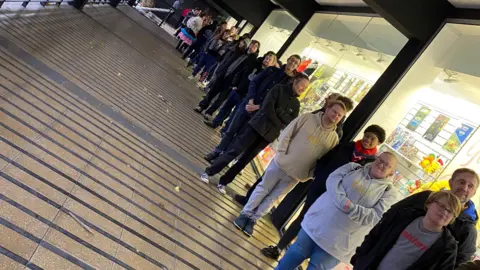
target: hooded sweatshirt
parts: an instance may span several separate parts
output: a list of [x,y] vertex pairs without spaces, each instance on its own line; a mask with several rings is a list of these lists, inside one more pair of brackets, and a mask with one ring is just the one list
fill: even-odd
[[316,114],[303,114],[290,123],[281,134],[277,149],[277,153],[274,160],[279,167],[295,180],[303,182],[312,178],[316,162],[320,158],[337,145],[339,141],[336,131],[336,125],[327,128],[323,127],[321,120],[324,113]]
[[301,227],[317,245],[340,261],[348,263],[354,254],[356,248],[360,246],[366,235],[380,220],[384,212],[388,210],[393,203],[397,201],[397,193],[390,178],[382,179],[371,179],[369,172],[372,164],[361,166],[355,163],[349,163],[335,170],[327,179],[327,192],[320,196],[310,208],[306,214]]

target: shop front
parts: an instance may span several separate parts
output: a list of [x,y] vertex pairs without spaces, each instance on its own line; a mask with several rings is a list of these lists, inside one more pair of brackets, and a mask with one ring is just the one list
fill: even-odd
[[[467,167],[480,172],[480,133],[478,129],[480,122],[480,70],[478,63],[480,63],[480,26],[447,23],[397,86],[364,126],[375,123],[382,125],[390,136],[380,150],[394,152],[399,162],[394,180],[401,197],[426,189],[436,190],[448,187],[448,180],[455,169],[462,167]],[[479,206],[479,192],[472,200]]]
[[291,14],[284,10],[273,10],[264,22],[258,29],[253,37],[254,40],[258,40],[261,44],[260,51],[260,55],[262,55],[269,51],[277,52],[283,45],[287,40],[299,23]]
[[[318,13],[313,16],[283,55],[281,59],[284,63],[290,55],[297,54],[302,57],[302,63],[298,70],[309,75],[311,79],[311,85],[300,98],[301,106],[301,113],[308,113],[322,108],[325,98],[334,92],[348,97],[353,100],[355,105],[361,102],[363,98],[389,65],[408,40],[392,26],[382,18],[376,17],[354,16],[327,14]],[[257,160],[257,164],[262,171],[275,154],[275,142],[261,152]]]

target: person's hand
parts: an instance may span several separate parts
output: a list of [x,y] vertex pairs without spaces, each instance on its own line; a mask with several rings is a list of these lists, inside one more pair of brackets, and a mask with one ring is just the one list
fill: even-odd
[[247,112],[253,112],[259,109],[261,107],[258,105],[253,105],[247,104],[245,109],[246,109]]

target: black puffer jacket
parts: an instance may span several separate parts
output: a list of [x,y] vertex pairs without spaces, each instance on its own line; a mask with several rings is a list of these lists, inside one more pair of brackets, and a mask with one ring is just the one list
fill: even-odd
[[[356,253],[351,259],[351,263],[355,270],[372,270],[376,269],[380,263],[396,242],[403,230],[413,221],[417,218],[425,215],[426,211],[413,208],[398,209],[392,212],[388,211],[366,237],[361,246],[357,248]],[[443,231],[443,235],[427,250],[421,255],[419,259],[407,268],[407,270],[454,270],[457,253],[457,243],[449,229]]]
[[236,87],[237,89],[236,91],[240,96],[245,97],[248,92],[249,85],[251,81],[251,77],[252,78],[263,70],[263,58],[258,58],[257,60],[252,63],[248,66],[244,66],[242,70],[235,74],[235,76],[232,82],[232,87]]
[[[477,241],[476,223],[478,219],[478,215],[475,211],[475,221],[465,210],[455,221],[453,224],[448,227],[452,234],[458,242],[458,250],[456,266],[463,263],[471,260],[476,250],[476,239]],[[423,210],[425,203],[432,191],[425,191],[410,196],[393,205],[386,213],[397,211],[403,209],[412,207],[419,210]]]
[[249,122],[250,125],[269,142],[273,142],[279,135],[281,130],[286,126],[294,119],[298,116],[300,105],[297,94],[293,91],[293,84],[282,85],[278,84],[269,91],[258,111]]

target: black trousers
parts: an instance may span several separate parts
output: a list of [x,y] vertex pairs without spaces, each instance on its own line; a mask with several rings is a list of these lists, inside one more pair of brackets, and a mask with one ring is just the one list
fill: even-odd
[[237,174],[261,151],[267,146],[270,142],[265,139],[249,125],[240,135],[236,137],[232,145],[224,154],[217,158],[211,166],[206,168],[205,172],[210,176],[218,173],[222,170],[232,161],[242,153],[242,157],[237,162],[237,163],[228,170],[225,175],[220,178],[220,184],[226,185],[232,182]]
[[[211,87],[206,96],[199,102],[198,106],[203,110],[207,109],[215,98],[222,96],[222,92],[227,91],[227,92],[226,96],[228,96],[228,91],[229,91],[227,79],[222,77],[223,78],[218,78],[215,82]],[[225,97],[218,106],[217,109],[218,109],[226,98],[226,97]]]

